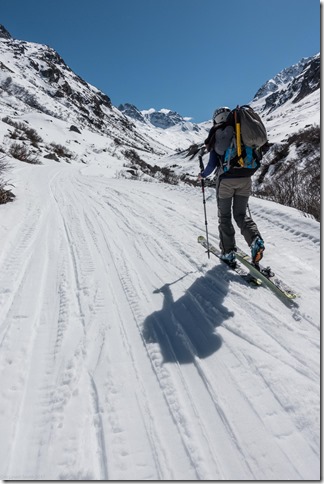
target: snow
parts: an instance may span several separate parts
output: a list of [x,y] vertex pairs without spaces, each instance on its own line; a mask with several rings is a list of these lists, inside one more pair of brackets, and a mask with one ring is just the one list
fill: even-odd
[[[2,58],[15,72],[15,86],[21,85],[54,115],[37,112],[12,95],[5,94],[1,101],[3,116],[8,114],[16,121],[27,121],[42,137],[40,157],[43,164],[34,166],[10,158],[10,171],[4,175],[16,196],[15,202],[0,206],[0,479],[13,480],[316,480],[320,479],[320,224],[296,210],[251,197],[250,209],[266,242],[264,262],[300,295],[292,304],[280,299],[266,287],[252,288],[215,258],[208,259],[196,237],[205,232],[201,189],[182,185],[176,186],[122,178],[125,146],[138,146],[142,159],[158,166],[178,165],[178,172],[198,172],[198,162],[174,153],[175,148],[186,149],[191,142],[203,143],[210,123],[201,123],[199,132],[179,130],[178,126],[164,130],[134,123],[136,131],[122,130],[121,113],[112,107],[105,135],[91,132],[87,123],[81,125],[82,134],[68,131],[72,122],[78,124],[80,112],[47,95],[24,55],[16,59],[12,54]],[[271,141],[279,141],[296,128],[286,121],[295,119],[300,125],[319,120],[319,93],[305,97],[303,114],[294,105],[285,105],[287,117],[278,108],[268,120]],[[206,187],[208,226],[211,243],[218,244],[217,213],[214,190]],[[44,158],[50,142],[61,143],[76,154],[70,163],[50,161]],[[90,91],[68,70],[66,76],[73,88],[87,99]],[[0,141],[8,154],[10,126],[0,120]],[[167,154],[164,159],[139,149],[149,143],[158,152]],[[39,62],[39,45],[26,43]],[[249,249],[237,230],[237,245]],[[0,77],[3,83],[9,74],[5,71]],[[8,42],[2,39],[2,55]],[[113,142],[115,135],[120,141],[120,148]]]
[[[320,229],[318,223],[295,210],[263,200],[251,199],[250,208],[266,242],[265,261],[301,296],[290,306],[265,287],[251,288],[215,258],[208,259],[196,237],[205,231],[201,189],[115,178],[118,160],[107,154],[104,163],[98,155],[97,162],[64,164],[44,160],[44,164],[37,167],[13,161],[10,179],[15,186],[16,202],[0,207],[0,236],[2,243],[0,258],[0,377],[1,479],[17,480],[314,480],[320,478]],[[218,244],[216,203],[213,189],[206,189],[210,241]],[[241,235],[237,234],[238,244],[247,249]]]
[[[289,136],[308,126],[320,125],[320,90],[317,90],[307,96],[298,103],[294,104],[291,100],[286,102],[285,104],[269,114],[265,116],[261,114],[261,116],[265,123],[269,134],[269,141],[273,143],[279,143],[286,140],[284,138]],[[249,104],[258,112],[264,101],[262,98]]]

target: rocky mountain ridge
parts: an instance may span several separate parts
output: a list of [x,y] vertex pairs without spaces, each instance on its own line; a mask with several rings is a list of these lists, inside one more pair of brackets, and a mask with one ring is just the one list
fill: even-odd
[[178,113],[169,109],[165,109],[157,110],[153,108],[148,110],[144,110],[140,111],[135,105],[128,103],[118,105],[118,109],[126,115],[131,118],[142,123],[153,126],[157,128],[166,129],[171,128],[177,126],[183,131],[188,131],[190,130],[194,131],[199,132],[199,125],[190,122],[190,118],[185,118]]
[[270,113],[290,100],[295,104],[302,100],[308,95],[316,91],[320,88],[320,55],[319,53],[311,57],[304,58],[298,63],[281,71],[274,78],[267,81],[257,92],[252,102],[255,103],[263,98],[264,104],[261,109],[263,113],[269,114]]

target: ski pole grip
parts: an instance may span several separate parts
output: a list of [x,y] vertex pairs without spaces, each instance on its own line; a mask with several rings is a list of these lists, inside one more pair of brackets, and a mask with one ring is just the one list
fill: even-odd
[[199,164],[201,172],[204,171],[204,165],[202,159],[202,155],[199,155]]

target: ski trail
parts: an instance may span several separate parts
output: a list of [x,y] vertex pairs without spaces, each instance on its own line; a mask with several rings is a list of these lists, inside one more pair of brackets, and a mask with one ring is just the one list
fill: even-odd
[[[10,269],[15,273],[17,262],[25,257],[27,262],[22,271],[23,277],[18,279],[17,287],[6,315],[6,330],[2,340],[2,349],[0,367],[1,375],[4,385],[3,396],[7,399],[12,400],[11,414],[12,418],[6,425],[12,447],[11,458],[7,460],[7,475],[19,475],[19,470],[29,458],[34,462],[35,470],[28,464],[23,472],[25,476],[39,475],[39,457],[34,447],[22,446],[27,440],[31,432],[38,428],[41,446],[46,433],[46,420],[48,416],[48,406],[51,389],[47,381],[47,374],[50,364],[51,352],[47,347],[47,340],[51,333],[51,318],[45,309],[50,306],[55,307],[51,300],[52,282],[48,253],[55,251],[50,239],[50,228],[45,216],[41,217],[36,225],[34,218],[29,219],[32,227],[37,226],[34,237],[29,238],[29,245],[21,244],[13,254],[13,265],[7,270],[10,277]],[[23,447],[24,453],[18,452],[14,449]],[[15,348],[14,356],[11,360],[12,348]],[[33,233],[32,229],[26,229],[26,233]],[[38,251],[34,251],[34,247],[38,247]],[[10,380],[13,385],[7,385]],[[48,211],[43,214],[48,215]]]
[[[187,454],[192,462],[192,466],[198,473],[198,478],[203,478],[206,473],[203,469],[199,470],[201,466],[200,462],[203,461],[202,455],[199,455],[198,449],[193,445],[198,438],[194,440],[192,434],[193,430],[190,427],[181,408],[184,403],[180,404],[176,399],[177,391],[173,384],[171,387],[172,381],[165,368],[160,364],[157,366],[158,361],[154,353],[149,355],[157,375],[160,385],[164,392],[165,398],[177,424],[184,444],[187,450]],[[123,285],[123,289],[129,300],[129,305],[134,309],[132,309],[138,322],[144,319],[143,314],[138,315],[138,306],[134,307],[133,301],[138,299],[136,288],[141,284],[138,280],[131,288],[130,284],[131,274],[136,273],[134,270],[130,271],[125,264],[125,260],[127,260],[127,256],[121,256],[116,247],[114,256],[112,258],[118,266],[118,275]],[[190,403],[190,411],[195,416],[194,420],[199,420],[200,418],[193,400],[190,396],[188,388],[188,384],[179,369],[177,377],[188,396],[188,400]],[[203,439],[206,432],[206,428],[200,422],[199,429]],[[209,458],[213,459],[211,451]],[[108,216],[111,224],[111,215]],[[150,246],[154,245],[151,239]],[[197,454],[196,458],[193,457]]]
[[[21,286],[25,278],[32,256],[32,252],[30,248],[39,231],[39,226],[35,222],[39,220],[40,210],[31,208],[29,221],[24,223],[22,228],[7,251],[3,251],[2,256],[2,263],[3,269],[0,275],[1,291],[0,307],[1,309],[1,320],[8,322],[1,327],[0,340],[0,346],[6,334],[10,320],[7,316],[13,303],[15,292],[11,289]],[[34,222],[30,225],[30,219]]]
[[[122,339],[121,341],[123,346],[127,348],[127,355],[133,360],[134,358],[131,349],[131,345],[128,341],[127,332],[123,326],[122,322],[123,320],[123,316],[118,314],[120,310],[118,308],[125,306],[122,302],[124,290],[120,288],[118,293],[115,297],[115,295],[117,288],[112,288],[110,280],[106,275],[105,279],[107,284],[107,289],[111,288],[111,291],[109,291],[113,296],[113,303],[115,307],[115,311],[117,312],[116,319],[117,321],[121,320],[121,326],[120,328]],[[119,434],[123,433],[122,429],[123,425],[117,425],[116,427],[116,422],[118,422],[118,416],[114,414],[114,417],[109,419],[109,421],[113,431],[113,435],[116,434],[116,438],[111,439],[107,446],[108,451],[108,455],[110,451],[115,458],[116,462],[119,460],[123,460],[120,455],[129,456],[130,452],[127,447],[123,448],[120,444]],[[90,233],[94,244],[95,244],[95,252],[100,256],[103,250],[105,254],[104,259],[99,261],[101,268],[103,263],[111,270],[114,263],[112,258],[107,258],[107,246],[106,248],[102,246],[102,242],[100,232],[96,232],[96,228],[94,227],[93,216],[85,214],[84,220],[87,227],[91,227],[93,229]],[[160,476],[164,469],[168,467],[164,462],[162,466],[155,460],[158,471],[158,475]],[[136,372],[136,377],[142,389],[146,388],[141,381],[140,374],[139,370],[135,370]],[[158,435],[156,432],[156,438],[149,437],[151,446],[154,443],[155,448],[158,444]],[[163,455],[163,452],[154,448],[153,449],[153,453],[154,457]],[[79,274],[76,279],[78,279],[78,288],[82,287],[84,291],[83,283]],[[77,234],[77,231],[82,232],[82,238],[86,239],[84,231],[83,233],[79,227],[75,227],[73,231]],[[103,241],[106,245],[106,230],[102,233]],[[83,240],[83,247],[87,244],[89,247],[90,241],[88,240]],[[152,428],[152,421],[146,423],[146,428]],[[86,313],[86,309],[83,301],[82,315]],[[115,407],[110,406],[110,413],[113,412]],[[60,197],[64,197],[64,193],[60,193]],[[115,470],[115,472],[121,472],[120,469]],[[77,247],[81,247],[81,244],[77,244],[76,243]],[[151,409],[150,414],[153,415],[153,411]],[[81,258],[79,253],[80,260],[84,260],[84,258]],[[135,369],[136,369],[135,363],[133,365]],[[148,405],[145,399],[145,405]],[[89,321],[88,317],[84,318]],[[114,470],[110,471],[114,473]],[[141,397],[141,402],[143,399]],[[142,411],[142,416],[144,413]],[[111,394],[111,387],[110,392]],[[87,327],[86,330],[87,333]]]
[[[2,323],[0,329],[0,377],[4,404],[0,408],[1,428],[9,445],[5,450],[2,474],[7,476],[67,480],[173,480],[301,479],[317,476],[319,456],[319,329],[317,304],[309,308],[304,298],[292,311],[265,288],[252,289],[216,260],[208,260],[196,241],[201,229],[201,199],[192,189],[88,176],[71,167],[43,172],[47,203],[27,203],[20,227],[8,239],[0,259],[0,311]],[[304,260],[288,271],[293,255],[289,252],[297,218],[292,216],[276,227],[277,211],[266,207],[265,212],[255,210],[269,241],[269,261],[273,257],[271,247],[277,245],[274,235],[283,234],[287,243],[287,258],[280,269],[300,284]],[[315,230],[308,235],[306,221],[301,227],[297,242],[302,248],[307,240],[318,248]],[[306,259],[311,261],[311,250],[306,249]]]
[[[143,212],[142,206],[140,211],[136,212],[133,202],[132,206],[133,218],[132,222],[134,226],[134,220],[138,221],[139,219],[143,218],[147,215]],[[231,436],[233,442],[235,442],[240,452],[242,448],[237,443],[238,439],[232,436],[235,434],[233,432]],[[116,208],[116,212],[121,216],[122,210],[120,207],[121,203],[119,199],[118,206],[120,208]],[[154,241],[150,237],[150,248],[155,247]],[[109,201],[109,205],[112,206],[113,202],[113,197],[110,197]],[[295,468],[295,475],[296,477],[300,476],[299,472]],[[191,346],[190,339],[187,343],[187,346],[190,347]],[[170,347],[172,352],[172,344],[169,341],[168,343]],[[167,341],[167,334],[162,337]],[[209,381],[205,375],[204,382]],[[217,411],[220,415],[222,414],[220,410]],[[150,217],[151,223],[154,217]],[[165,246],[163,252],[165,255]],[[165,234],[165,226],[163,232]],[[197,415],[197,411],[193,412]],[[156,255],[159,252],[155,251]],[[209,386],[207,383],[206,385],[208,388]],[[227,424],[228,428],[231,427]],[[251,476],[253,473],[251,470]],[[153,232],[156,233],[155,229]],[[142,248],[143,251],[143,245]],[[195,353],[195,351],[192,352]],[[127,225],[127,220],[126,223]],[[154,235],[153,238],[154,240]],[[165,240],[165,235],[164,237]],[[181,327],[180,330],[181,332]],[[200,371],[201,373],[201,368]],[[117,207],[117,203],[116,206]]]

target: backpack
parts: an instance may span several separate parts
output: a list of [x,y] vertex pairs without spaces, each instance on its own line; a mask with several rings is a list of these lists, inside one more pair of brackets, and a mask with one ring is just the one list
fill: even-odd
[[267,136],[266,129],[259,115],[248,105],[237,106],[230,114],[226,123],[232,126],[235,132],[230,145],[225,153],[223,165],[224,173],[232,168],[247,168],[256,171],[260,166],[260,162],[262,158],[262,152],[261,147],[267,143]]

